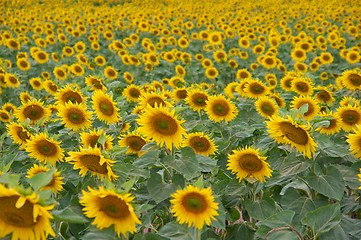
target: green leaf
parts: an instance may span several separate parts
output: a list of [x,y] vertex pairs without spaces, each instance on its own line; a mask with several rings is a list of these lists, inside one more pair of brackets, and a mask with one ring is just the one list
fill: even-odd
[[100,145],[104,147],[105,143],[107,139],[107,138],[104,132],[99,136],[99,137],[97,141]]
[[330,230],[338,224],[340,223],[341,219],[341,214],[340,205],[338,204],[331,204],[333,205],[328,205],[320,207],[315,210],[308,213],[307,213],[301,221],[304,224],[310,227],[313,231],[315,235],[317,235],[321,233],[324,233]]
[[163,226],[158,233],[161,236],[171,240],[193,240],[192,236],[194,236],[194,234],[195,228],[188,228],[187,225],[181,225],[175,222],[170,222]]
[[46,172],[42,172],[28,179],[29,184],[32,186],[35,191],[37,191],[41,188],[45,186],[50,183],[53,178],[53,175],[55,171],[55,169],[52,169]]
[[320,240],[324,240],[335,239],[349,240],[350,239],[348,235],[340,225],[341,224],[338,224],[331,229],[331,230],[324,233],[321,233],[319,237]]
[[298,110],[298,114],[301,114],[299,115],[304,116],[304,114],[308,111],[309,105],[308,107],[308,103],[306,103],[302,105]]
[[286,164],[281,166],[280,170],[279,171],[282,176],[293,176],[306,170],[311,166],[311,163],[308,161],[299,162],[297,161],[291,161]]
[[328,170],[326,174],[317,175],[313,174],[305,179],[310,186],[316,191],[326,196],[327,197],[335,199],[339,201],[342,199],[344,192],[345,185],[341,173],[336,168],[331,166],[326,170]]
[[245,208],[250,216],[258,220],[263,220],[269,217],[275,213],[277,209],[276,208],[276,204],[274,200],[268,197],[265,197],[265,198],[259,201],[245,200],[244,203]]
[[54,217],[54,220],[57,221],[61,222],[62,221],[72,223],[76,223],[83,224],[88,222],[89,220],[82,215],[81,213],[77,213],[71,208],[64,208],[66,209],[59,210],[55,210],[51,212]]
[[137,178],[133,177],[128,181],[124,182],[121,186],[121,188],[125,191],[123,192],[128,193],[133,186],[136,180],[136,179]]
[[134,161],[133,165],[139,168],[148,168],[152,166],[158,161],[159,161],[159,155],[160,151],[158,150],[155,150],[147,152],[140,157]]
[[181,174],[183,174],[186,179],[189,180],[196,176],[197,176],[199,164],[195,154],[192,148],[188,147],[181,149],[181,157],[178,159],[174,159],[170,157],[166,157],[164,160],[164,163],[174,169]]
[[162,237],[154,233],[150,233],[142,234],[139,233],[134,236],[133,240],[167,240],[167,238]]
[[280,230],[282,231],[277,231],[273,232],[268,235],[267,236],[267,240],[299,240],[299,239],[296,233],[290,230]]
[[285,211],[278,212],[268,218],[263,221],[259,222],[259,224],[257,225],[261,226],[261,225],[269,227],[270,229],[282,227],[286,226],[291,225],[294,215],[295,217],[295,212],[290,210],[283,210]]
[[233,239],[242,240],[254,240],[254,237],[255,231],[245,224],[236,224],[227,227],[226,236],[225,240],[235,240]]
[[202,172],[212,172],[217,165],[217,160],[201,155],[197,155],[196,157],[198,161],[199,165],[199,170]]
[[18,186],[18,184],[20,179],[20,175],[16,174],[4,173],[4,174],[0,176],[0,183],[2,183],[8,185],[9,187],[13,187]]
[[152,173],[150,178],[148,179],[147,184],[147,189],[152,199],[157,203],[159,203],[171,196],[169,195],[176,191],[176,187],[173,183],[169,184],[164,183],[160,174],[156,173]]

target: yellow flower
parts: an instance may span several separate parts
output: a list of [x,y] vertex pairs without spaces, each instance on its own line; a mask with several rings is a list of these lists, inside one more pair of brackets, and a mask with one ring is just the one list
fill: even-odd
[[26,145],[27,142],[31,139],[31,135],[29,131],[23,126],[19,124],[14,122],[10,122],[7,126],[7,131],[11,138],[15,143],[20,145],[20,149],[24,149]]
[[349,149],[352,154],[357,158],[361,160],[361,128],[359,125],[355,130],[355,132],[348,135],[347,136],[347,141],[349,145]]
[[[103,150],[103,149],[107,151],[108,150],[112,148],[112,143],[113,139],[112,136],[109,135],[105,133],[102,129],[98,129],[94,128],[95,129],[88,131],[90,132],[84,132],[80,133],[80,136],[81,142],[85,148],[91,147],[92,148],[97,147]],[[103,137],[105,138],[105,141],[103,145],[99,143],[99,138],[100,138]]]
[[346,89],[353,90],[360,90],[361,88],[361,70],[359,69],[355,69],[351,70],[347,70],[342,73],[342,78],[341,76],[342,81],[343,86],[344,85]]
[[273,115],[277,115],[278,113],[279,106],[277,104],[275,100],[268,96],[261,96],[263,97],[259,97],[255,102],[256,111],[263,117],[268,118],[272,117]]
[[211,225],[211,220],[215,220],[215,217],[218,216],[218,203],[215,202],[212,193],[211,188],[206,188],[202,189],[189,185],[184,189],[178,190],[170,196],[173,198],[170,201],[172,205],[171,211],[176,218],[179,223],[182,224],[186,223],[189,227],[193,226],[198,229],[202,229],[204,225]]
[[136,154],[140,155],[142,154],[141,150],[143,146],[147,143],[146,139],[143,138],[140,134],[133,132],[127,132],[126,134],[121,136],[119,141],[118,142],[119,146],[123,147],[127,147],[126,155],[127,154]]
[[335,114],[331,112],[329,113],[324,113],[320,114],[320,117],[322,117],[326,118],[329,123],[328,126],[321,126],[316,129],[316,131],[318,131],[323,134],[330,135],[332,135],[338,133],[342,128],[342,123],[340,118]]
[[[69,102],[76,103],[83,103],[86,99],[78,89],[77,90],[78,86],[77,85],[69,84],[59,90],[58,91],[55,95],[55,96],[57,100],[56,104],[59,105],[64,105]],[[76,88],[75,89],[75,90],[72,89]]]
[[[57,170],[56,170],[53,175],[51,181],[45,186],[40,189],[43,190],[51,190],[51,191],[56,193],[62,191],[63,189],[62,184],[63,186],[63,178],[65,177],[60,176],[60,172]],[[42,166],[35,164],[27,171],[27,178],[31,178],[35,176],[40,173],[45,173],[51,170],[49,168],[45,166]]]
[[25,122],[27,118],[29,118],[31,124],[35,124],[37,122],[42,119],[45,121],[51,116],[51,112],[48,108],[44,107],[43,103],[39,100],[31,100],[25,103],[15,111],[15,117],[17,117],[20,122]]
[[228,122],[232,120],[237,116],[238,112],[238,110],[236,106],[222,95],[213,95],[215,96],[210,96],[206,102],[206,106],[205,111],[207,114],[210,120],[217,122],[223,121]]
[[92,123],[91,118],[92,120],[92,112],[88,111],[87,112],[87,107],[85,104],[69,102],[64,105],[59,105],[58,112],[58,116],[61,118],[62,122],[65,126],[65,127],[75,131],[85,129],[90,127]]
[[93,189],[90,187],[88,187],[89,192],[82,190],[82,196],[80,199],[80,204],[84,206],[83,210],[85,215],[90,218],[94,218],[93,224],[99,229],[109,228],[112,224],[119,238],[121,233],[124,237],[128,232],[133,233],[137,232],[136,231],[136,224],[141,224],[140,220],[137,217],[131,204],[134,198],[131,194],[119,194],[112,190],[108,190],[101,187],[98,189]]
[[303,125],[299,124],[292,120],[290,116],[286,118],[282,118],[278,116],[274,116],[268,121],[266,123],[270,135],[278,144],[288,144],[295,148],[299,152],[310,159],[313,153],[314,155],[317,145],[317,144],[311,136],[309,132],[310,126],[308,125]]
[[178,120],[175,114],[175,110],[170,111],[168,108],[160,106],[157,104],[155,104],[154,108],[146,108],[143,114],[138,117],[137,122],[140,126],[138,128],[138,133],[142,134],[148,138],[153,140],[160,146],[166,145],[167,149],[178,148],[181,144],[183,135],[185,135],[185,129],[181,125],[185,120]]
[[213,139],[210,139],[210,137],[202,132],[194,132],[196,133],[191,133],[187,134],[186,138],[183,143],[183,147],[188,146],[192,148],[193,148],[194,152],[201,155],[207,156],[212,155],[217,151],[217,147],[215,144]]
[[95,175],[101,180],[106,179],[110,181],[114,180],[118,178],[113,171],[112,167],[115,161],[105,158],[102,154],[100,148],[94,147],[96,148],[80,148],[80,152],[69,152],[69,157],[64,158],[66,161],[74,165],[73,169],[80,169],[79,175],[83,177],[89,171],[92,176]]
[[295,96],[292,101],[291,104],[291,109],[299,109],[306,104],[308,105],[307,110],[302,116],[298,116],[306,120],[311,120],[316,116],[318,115],[320,109],[319,108],[318,104],[312,97],[308,96]]
[[2,184],[0,184],[0,238],[5,238],[8,234],[12,234],[12,239],[26,240],[33,239],[46,240],[49,234],[54,237],[56,236],[51,226],[50,221],[53,218],[49,211],[53,209],[54,205],[46,206],[39,205],[40,197],[34,193],[27,196],[23,195],[16,190],[11,188],[7,188]]
[[209,96],[208,93],[203,90],[192,88],[188,91],[188,94],[186,98],[185,99],[186,102],[192,110],[200,112],[203,108],[203,111],[206,107],[207,105],[206,101],[207,102]]
[[342,106],[338,108],[336,113],[337,115],[341,120],[342,125],[342,129],[347,132],[351,132],[351,131],[355,130],[356,126],[361,124],[361,111],[358,106],[354,106],[348,105],[346,106]]
[[31,139],[27,141],[26,146],[26,150],[29,154],[29,156],[36,159],[41,162],[48,163],[49,163],[54,166],[57,161],[62,161],[64,156],[64,151],[60,146],[60,142],[57,141],[52,138],[49,138],[46,133],[39,133],[31,137]]
[[252,177],[262,182],[265,182],[265,177],[270,178],[272,171],[269,164],[265,161],[266,157],[261,156],[258,149],[255,149],[250,147],[241,148],[233,151],[232,154],[228,154],[228,160],[227,169],[234,173],[239,180],[240,181],[245,178]]
[[93,105],[92,106],[96,114],[98,119],[108,124],[113,124],[119,122],[121,119],[119,114],[119,110],[112,98],[109,94],[103,92],[98,90],[93,93],[92,97],[92,101]]

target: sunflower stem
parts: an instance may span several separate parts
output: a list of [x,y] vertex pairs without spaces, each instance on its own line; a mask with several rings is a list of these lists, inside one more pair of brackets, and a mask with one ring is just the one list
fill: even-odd
[[194,240],[201,240],[201,229],[195,228],[195,236]]

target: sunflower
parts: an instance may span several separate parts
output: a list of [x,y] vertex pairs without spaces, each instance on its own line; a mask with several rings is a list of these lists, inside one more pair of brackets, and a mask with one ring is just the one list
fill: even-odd
[[227,60],[227,53],[223,50],[216,50],[215,52],[214,50],[213,56],[214,60],[219,63],[225,63]]
[[110,181],[115,180],[119,177],[113,172],[112,167],[115,161],[105,158],[102,154],[100,149],[96,147],[94,148],[83,148],[81,146],[79,152],[69,152],[69,157],[64,158],[66,161],[74,165],[73,169],[80,169],[80,176],[84,177],[88,171],[89,171],[92,176],[95,175],[101,180],[106,179]]
[[177,75],[177,76],[182,77],[184,77],[186,75],[186,71],[184,67],[180,65],[176,65],[178,66],[175,66],[175,71]]
[[346,61],[350,64],[355,64],[360,62],[361,58],[360,52],[355,50],[351,50],[347,52],[345,57]]
[[[62,184],[63,186],[63,181],[64,177],[60,176],[60,173],[57,169],[53,174],[51,181],[45,186],[40,189],[41,190],[50,190],[55,193],[57,193],[63,190]],[[31,178],[35,176],[40,173],[45,173],[50,171],[50,169],[49,168],[45,166],[42,166],[35,164],[27,171],[27,178]]]
[[239,83],[237,82],[230,82],[224,89],[224,93],[227,97],[232,99],[233,97],[234,99],[236,91],[236,87],[237,87]]
[[185,99],[186,102],[192,110],[200,112],[201,110],[206,108],[207,104],[206,101],[207,101],[209,96],[208,93],[203,90],[193,88],[189,90],[188,93],[187,97]]
[[264,83],[257,79],[247,79],[247,83],[244,85],[244,89],[243,90],[246,94],[247,97],[252,98],[259,98],[259,97],[267,95],[269,93],[269,89]]
[[39,91],[43,89],[43,83],[41,79],[42,78],[31,78],[29,81],[29,82],[33,89]]
[[275,57],[273,56],[267,56],[263,57],[263,58],[261,62],[262,66],[266,68],[267,69],[271,69],[276,67],[277,66],[277,62]]
[[352,154],[357,158],[361,160],[361,128],[359,125],[355,130],[355,132],[347,135],[347,141],[349,145],[349,149]]
[[301,48],[296,48],[291,51],[291,55],[292,59],[296,61],[297,62],[302,62],[306,60],[307,56],[306,51]]
[[354,106],[348,105],[347,106],[343,106],[338,108],[336,113],[339,118],[341,119],[342,123],[342,129],[347,132],[351,132],[351,131],[355,130],[356,126],[360,124],[361,124],[361,111],[359,107],[358,106]]
[[62,161],[64,156],[64,151],[60,146],[60,142],[57,141],[52,138],[49,138],[47,134],[43,132],[32,136],[30,140],[27,141],[25,150],[29,153],[29,156],[36,159],[41,162],[48,163],[49,163],[54,166],[57,160],[58,161]]
[[37,51],[36,51],[33,56],[34,60],[40,64],[44,64],[48,62],[49,58],[49,54],[41,50]]
[[[112,136],[111,136],[107,134],[101,129],[93,129],[88,132],[84,132],[80,133],[80,136],[81,142],[85,148],[91,147],[92,148],[97,147],[103,150],[103,149],[107,151],[108,150],[112,148],[112,143],[113,139]],[[102,144],[98,141],[101,139],[105,139],[104,143]]]
[[222,37],[220,32],[214,31],[210,33],[208,33],[204,31],[200,34],[204,34],[205,35],[201,35],[201,39],[206,39],[208,40],[210,44],[215,45],[222,44]]
[[326,126],[321,126],[315,129],[317,131],[323,134],[329,135],[333,135],[339,132],[342,128],[342,123],[340,118],[335,114],[331,112],[329,113],[321,113],[319,116],[322,118],[326,118],[328,122],[328,125]]
[[58,91],[58,87],[54,82],[50,80],[46,80],[45,82],[44,80],[44,89],[50,94],[54,94]]
[[314,91],[313,87],[313,83],[311,79],[302,77],[298,78],[296,78],[292,80],[291,87],[291,89],[295,92],[300,95],[312,95],[313,91]]
[[168,108],[155,104],[154,108],[146,108],[143,114],[136,120],[139,125],[138,130],[139,133],[156,142],[160,146],[166,145],[167,149],[177,148],[181,145],[183,136],[186,133],[184,128],[180,125],[186,121],[182,120],[178,120],[175,114],[175,110],[170,111]]
[[208,67],[207,69],[206,67],[205,73],[206,77],[210,79],[213,79],[217,77],[219,73],[218,74],[218,70],[214,67]]
[[342,78],[341,76],[342,82],[346,89],[351,90],[360,90],[361,88],[361,70],[359,69],[355,69],[351,70],[347,70],[342,73]]
[[15,143],[20,145],[20,149],[25,149],[26,144],[31,138],[31,133],[23,126],[19,124],[14,122],[9,122],[11,123],[7,124],[7,129],[8,133],[13,141]]
[[228,160],[227,169],[231,171],[240,180],[250,177],[257,179],[261,182],[265,182],[265,177],[270,178],[272,171],[269,164],[265,161],[267,157],[261,156],[258,149],[255,149],[250,147],[241,148],[233,151],[232,154],[228,154]]
[[20,86],[20,82],[18,78],[18,76],[17,78],[14,74],[6,73],[5,72],[4,79],[7,87],[12,88],[17,88]]
[[9,113],[10,112],[5,111],[7,110],[1,109],[0,110],[0,121],[4,122],[5,123],[9,122],[11,121],[11,117]]
[[346,106],[348,105],[358,107],[361,105],[359,100],[356,98],[348,96],[345,96],[340,100],[339,105],[342,106]]
[[186,188],[178,190],[175,193],[171,194],[171,211],[176,218],[179,223],[182,224],[186,223],[189,227],[193,226],[198,229],[202,229],[204,225],[211,225],[211,220],[215,220],[215,217],[218,216],[218,203],[214,201],[211,188],[204,188],[202,189],[189,185]]
[[217,122],[223,121],[228,122],[232,120],[237,116],[238,112],[238,111],[237,107],[222,95],[213,95],[215,96],[210,96],[206,102],[206,106],[205,111],[207,114],[210,120]]
[[27,118],[30,119],[30,124],[34,124],[43,118],[45,122],[51,115],[51,111],[48,108],[44,107],[43,103],[39,100],[32,100],[22,104],[22,106],[18,108],[15,112],[15,117],[17,117],[20,122],[25,122]]
[[35,239],[44,240],[48,239],[48,235],[55,237],[56,235],[51,226],[50,220],[54,217],[48,212],[53,209],[54,205],[44,206],[39,204],[41,200],[39,196],[35,193],[28,195],[24,195],[13,188],[7,188],[2,184],[0,184],[0,238],[6,238],[7,234],[12,234],[12,239],[26,240],[31,239]]
[[57,115],[61,118],[62,122],[61,123],[65,125],[65,127],[75,131],[82,130],[90,127],[92,123],[91,118],[92,120],[92,112],[87,111],[87,107],[85,104],[69,102],[63,105],[59,105]]
[[314,89],[318,92],[315,95],[316,100],[320,102],[322,102],[330,106],[332,106],[332,105],[335,100],[335,98],[333,96],[332,91],[331,93],[327,87],[319,86],[316,88]]
[[166,97],[161,93],[157,93],[153,92],[151,93],[143,93],[139,99],[139,104],[144,108],[151,106],[149,107],[155,107],[155,105],[162,106],[171,106],[171,104],[166,101]]
[[207,156],[212,155],[217,151],[217,147],[214,142],[214,140],[209,138],[209,136],[202,132],[197,132],[193,133],[186,134],[186,138],[183,143],[183,147],[189,146],[189,147],[193,148],[194,152],[201,155]]
[[16,109],[16,106],[10,102],[7,102],[3,104],[2,109],[8,112],[9,113],[13,113],[11,114],[15,113]]
[[19,96],[19,98],[21,102],[22,103],[26,103],[30,101],[33,101],[34,99],[30,94],[29,92],[21,92]]
[[311,120],[316,116],[317,116],[320,110],[318,103],[319,102],[316,102],[314,98],[310,96],[295,96],[292,101],[291,104],[291,109],[299,109],[306,104],[308,105],[307,110],[301,117],[306,120]]
[[85,82],[87,86],[91,87],[91,90],[95,91],[96,90],[106,91],[106,87],[104,85],[102,81],[99,77],[93,76],[90,75],[90,76],[85,77]]
[[56,78],[62,81],[66,80],[67,76],[67,72],[61,67],[56,66],[55,68],[54,66],[53,73],[55,77]]
[[100,186],[98,190],[88,187],[88,192],[83,190],[79,203],[84,206],[83,210],[85,215],[89,218],[94,218],[93,224],[99,229],[109,228],[112,224],[119,238],[121,233],[124,237],[128,232],[133,233],[137,232],[136,231],[136,224],[141,224],[134,211],[134,209],[131,203],[134,199],[133,195],[127,194],[119,194],[112,190],[107,190]]
[[84,75],[85,71],[83,67],[79,64],[77,63],[75,63],[71,65],[70,68],[70,72],[74,75],[80,77]]
[[140,155],[142,154],[141,150],[143,146],[147,143],[146,139],[141,136],[140,134],[133,132],[128,132],[124,135],[121,135],[120,139],[118,142],[119,146],[123,147],[127,147],[127,151],[126,154],[136,154]]
[[92,96],[92,106],[96,114],[98,119],[106,123],[107,124],[114,124],[120,121],[119,109],[118,108],[110,95],[101,91],[95,91]]
[[125,96],[127,101],[130,102],[130,101],[134,102],[138,102],[138,101],[140,97],[142,92],[141,88],[136,85],[132,84],[130,84],[123,90],[122,95]]
[[187,88],[182,87],[180,88],[175,88],[172,93],[174,99],[178,101],[179,101],[186,98],[188,94],[187,92]]
[[99,66],[104,66],[106,63],[106,59],[102,56],[99,55],[94,58],[94,62]]
[[21,59],[17,59],[16,63],[18,68],[23,71],[28,71],[31,67],[31,66],[27,59],[23,58],[19,58]]
[[269,118],[273,116],[273,115],[277,115],[278,113],[279,106],[278,105],[274,99],[268,96],[261,96],[263,97],[259,97],[255,102],[256,111],[263,117],[265,118]]
[[111,66],[107,66],[104,70],[104,74],[106,78],[113,80],[117,78],[118,76],[118,72]]
[[278,116],[274,116],[268,121],[266,123],[270,135],[278,144],[288,144],[295,148],[299,152],[310,159],[313,153],[314,155],[317,145],[316,143],[309,133],[310,127],[309,125],[305,125],[299,124],[292,120],[290,116],[283,118]]

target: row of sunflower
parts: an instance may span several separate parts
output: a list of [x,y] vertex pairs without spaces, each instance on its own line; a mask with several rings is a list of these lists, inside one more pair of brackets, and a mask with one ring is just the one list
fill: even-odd
[[360,4],[355,0],[313,2],[255,1],[160,1],[83,1],[28,1],[5,1],[1,4],[0,31],[0,134],[0,237],[15,239],[242,239],[335,239],[360,239],[359,174],[361,154],[361,113],[359,95],[361,84],[361,35]]

